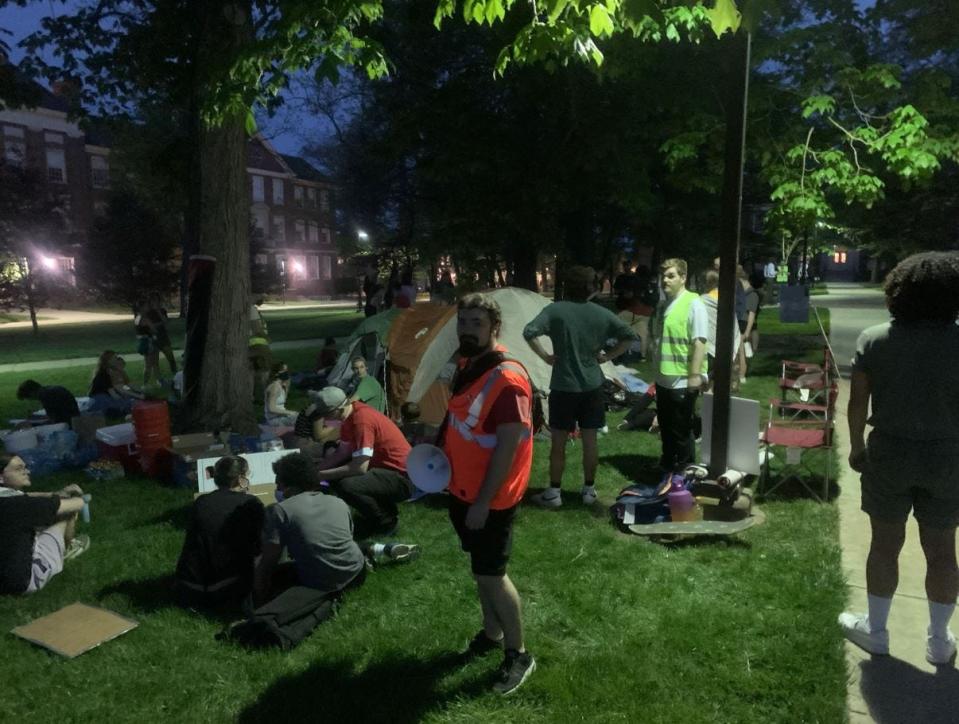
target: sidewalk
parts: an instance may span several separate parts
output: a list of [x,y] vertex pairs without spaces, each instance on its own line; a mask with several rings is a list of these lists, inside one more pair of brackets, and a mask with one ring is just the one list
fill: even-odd
[[[925,561],[920,545],[915,520],[910,517],[905,545],[900,557],[900,580],[888,623],[891,653],[890,657],[873,657],[852,644],[845,644],[849,674],[848,693],[849,720],[851,724],[871,722],[933,723],[953,724],[959,720],[959,672],[953,666],[939,670],[925,661],[925,640],[928,621],[928,610],[924,587]],[[859,612],[866,611],[865,566],[870,540],[869,519],[860,509],[860,476],[848,467],[849,444],[845,408],[849,392],[849,381],[842,378],[835,422],[837,452],[840,458],[839,496],[836,502],[840,518],[840,543],[842,550],[842,566],[849,590],[848,610]],[[839,636],[838,624],[833,620],[822,624],[835,626]],[[953,630],[959,623],[959,619],[953,619]]]
[[[94,367],[98,361],[98,357],[81,357],[55,360],[0,364],[0,373],[9,372],[28,372],[78,366],[85,366]],[[293,340],[270,343],[270,349],[274,351],[309,348],[321,349],[325,343],[325,338]],[[184,350],[174,350],[174,355],[179,359]]]
[[[132,323],[133,316],[131,312],[122,313],[108,312],[95,312],[80,310],[71,310],[47,308],[41,308],[36,311],[40,327],[65,324],[72,324],[96,322],[123,321]],[[267,312],[299,309],[322,308],[333,308],[356,309],[356,300],[337,299],[326,301],[293,301],[286,303],[276,303],[272,302],[263,304],[260,309]],[[31,326],[31,321],[27,317],[25,320],[0,324],[0,330],[20,328],[27,328]],[[169,315],[173,317],[179,314],[178,310],[169,310]]]

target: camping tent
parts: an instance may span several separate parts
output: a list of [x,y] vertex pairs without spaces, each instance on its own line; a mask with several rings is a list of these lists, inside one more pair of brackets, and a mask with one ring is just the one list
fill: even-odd
[[[351,376],[349,361],[357,353],[361,340],[378,339],[377,348],[380,354],[385,353],[387,368],[385,387],[390,417],[398,418],[400,406],[405,402],[419,403],[422,422],[436,425],[442,421],[446,413],[450,381],[455,371],[456,352],[459,345],[456,329],[456,307],[430,303],[419,303],[410,309],[392,310],[392,316],[385,318],[387,312],[371,317],[359,326],[347,344],[347,351],[341,358],[330,377],[330,384],[347,384]],[[536,355],[522,336],[523,328],[551,301],[537,293],[526,289],[507,287],[485,292],[498,302],[503,316],[499,342],[508,349],[508,356],[521,362],[529,372],[534,389],[545,394],[549,389],[551,367]],[[602,366],[608,379],[616,376],[611,364],[607,363]],[[542,338],[541,343],[548,352],[552,351],[550,339]],[[366,354],[368,361],[375,359],[378,355]],[[383,332],[382,321],[388,321],[388,328]],[[363,325],[381,325],[371,329]]]

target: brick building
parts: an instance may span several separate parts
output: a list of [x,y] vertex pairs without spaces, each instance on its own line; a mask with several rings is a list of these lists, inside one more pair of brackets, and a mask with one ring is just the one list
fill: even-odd
[[[105,211],[110,185],[110,141],[82,129],[68,118],[68,102],[61,94],[35,85],[38,101],[36,108],[0,108],[0,152],[5,163],[36,170],[45,177],[58,200],[58,210],[66,227],[60,238],[34,240],[32,247],[51,266],[55,265],[67,281],[75,286],[74,263],[78,248],[87,238],[97,215]],[[256,229],[253,262],[275,267],[288,291],[306,294],[332,294],[337,259],[333,243],[333,183],[303,159],[279,154],[259,134],[248,143],[248,185],[250,193],[252,222]],[[10,65],[5,66],[0,54],[0,71],[15,72]]]
[[256,237],[253,261],[257,264],[274,266],[282,277],[285,287],[295,293],[332,294],[336,268],[336,253],[333,243],[333,183],[303,159],[277,153],[263,137],[257,134],[248,144],[248,175],[251,200],[251,215]]

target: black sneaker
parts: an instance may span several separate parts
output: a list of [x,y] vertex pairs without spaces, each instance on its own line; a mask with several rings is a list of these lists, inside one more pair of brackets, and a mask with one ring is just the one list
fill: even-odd
[[481,628],[468,644],[466,649],[462,653],[462,658],[467,659],[471,659],[483,656],[495,650],[502,650],[503,646],[503,639],[495,640],[491,639],[486,635],[484,630]]
[[500,670],[500,680],[493,685],[493,690],[502,695],[508,695],[520,687],[535,670],[536,665],[533,656],[528,652],[521,652],[511,649],[507,649]]

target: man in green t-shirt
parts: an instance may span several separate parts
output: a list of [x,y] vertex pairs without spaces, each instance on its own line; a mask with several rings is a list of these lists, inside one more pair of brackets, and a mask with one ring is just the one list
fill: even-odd
[[[583,465],[584,483],[581,493],[584,504],[591,505],[597,500],[594,483],[598,457],[597,433],[605,424],[604,378],[600,364],[625,352],[638,336],[629,326],[610,311],[589,301],[594,292],[595,273],[590,267],[574,266],[566,272],[565,289],[567,301],[554,302],[546,307],[524,328],[523,335],[536,354],[553,367],[549,395],[549,425],[551,429],[550,488],[532,498],[534,502],[545,507],[555,508],[561,506],[561,485],[565,464],[566,442],[570,433],[579,427],[583,446]],[[547,335],[552,341],[553,353],[549,354],[537,339]],[[619,341],[608,353],[603,346],[611,338]]]
[[357,385],[350,398],[350,402],[360,401],[382,413],[385,409],[385,394],[383,389],[376,379],[369,374],[366,362],[363,357],[356,357],[351,362],[351,366]]

